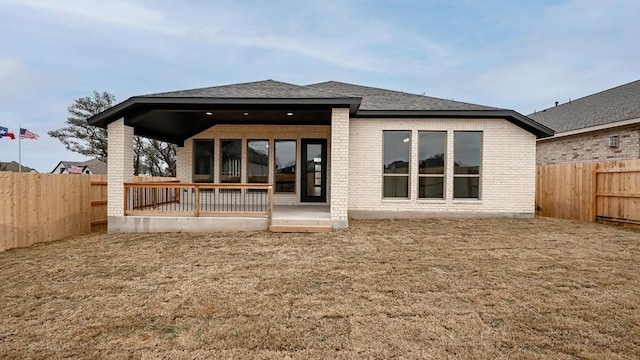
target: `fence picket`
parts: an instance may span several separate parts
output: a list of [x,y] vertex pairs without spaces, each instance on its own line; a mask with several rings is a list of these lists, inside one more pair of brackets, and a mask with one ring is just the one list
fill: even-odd
[[538,166],[536,174],[536,215],[584,221],[608,221],[629,224],[640,223],[640,203],[636,196],[640,191],[640,160],[629,160],[598,163],[578,163]]

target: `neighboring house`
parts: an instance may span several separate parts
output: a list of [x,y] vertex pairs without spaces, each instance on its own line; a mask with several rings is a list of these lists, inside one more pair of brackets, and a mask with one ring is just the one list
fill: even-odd
[[15,161],[10,161],[12,162],[0,162],[0,171],[17,172],[21,171],[23,173],[39,173],[36,170],[26,166],[22,165],[22,166],[20,170],[20,165],[19,163]]
[[[133,207],[128,210],[132,196],[143,197],[142,193],[128,185],[133,179],[133,135],[141,135],[177,144],[177,178],[188,187],[190,183],[274,184],[273,204],[295,206],[303,213],[306,204],[324,205],[328,210],[332,228],[347,228],[349,217],[391,218],[413,216],[534,216],[536,139],[553,135],[553,131],[514,111],[333,81],[303,86],[268,80],[262,81],[133,97],[89,119],[89,124],[108,128],[108,205],[109,231],[199,231],[215,229],[213,217],[155,217]],[[238,201],[245,190],[222,190],[210,196],[213,202],[232,196]],[[182,187],[179,211],[190,204],[195,204],[193,193]],[[172,197],[164,193],[155,197],[166,200]],[[204,201],[201,193],[197,204]]]
[[90,160],[81,162],[73,161],[60,161],[56,166],[50,173],[57,174],[74,174],[97,175],[107,175],[107,164],[99,159],[92,159]]
[[578,162],[597,162],[617,160],[640,159],[640,80],[633,82],[575,100],[528,115],[528,117],[556,131],[555,136],[537,140],[537,165]]

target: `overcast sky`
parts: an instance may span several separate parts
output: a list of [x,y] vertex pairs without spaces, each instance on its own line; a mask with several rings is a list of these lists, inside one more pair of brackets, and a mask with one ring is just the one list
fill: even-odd
[[[17,133],[18,123],[41,136],[39,141],[22,141],[23,164],[49,173],[60,160],[85,160],[79,155],[66,151],[60,142],[47,136],[47,131],[64,126],[68,106],[77,98],[91,95],[93,90],[110,92],[121,102],[134,95],[269,79],[304,85],[329,79],[511,109],[526,114],[544,108],[639,79],[640,0],[501,1],[493,0],[436,1],[422,0],[369,1],[361,0],[320,1],[288,0],[252,1],[228,0],[205,1],[131,0],[0,0],[0,125]],[[0,161],[18,160],[18,141],[0,138]]]

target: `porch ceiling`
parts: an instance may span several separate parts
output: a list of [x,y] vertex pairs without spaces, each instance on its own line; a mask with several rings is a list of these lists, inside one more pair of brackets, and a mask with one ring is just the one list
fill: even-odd
[[[126,113],[118,115],[125,118],[125,124],[134,128],[134,134],[169,142],[182,146],[185,140],[213,126],[221,124],[259,125],[330,125],[332,109],[335,105],[315,104],[317,105],[285,104],[237,104],[233,105],[217,104],[163,104],[134,104],[128,107]],[[94,123],[99,126],[105,126],[111,121],[106,121],[102,123]]]

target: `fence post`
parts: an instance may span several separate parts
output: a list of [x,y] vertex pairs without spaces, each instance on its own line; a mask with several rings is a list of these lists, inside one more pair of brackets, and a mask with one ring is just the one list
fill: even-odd
[[199,217],[200,205],[200,195],[199,186],[195,184],[194,208],[194,215],[195,217]]
[[270,226],[272,222],[273,204],[273,187],[274,186],[270,185],[268,187],[268,205],[267,203],[268,211],[268,223]]
[[596,222],[597,210],[597,174],[599,166],[597,163],[595,166],[592,166],[592,173],[591,184],[592,188],[591,195],[591,199],[589,219],[590,222]]

